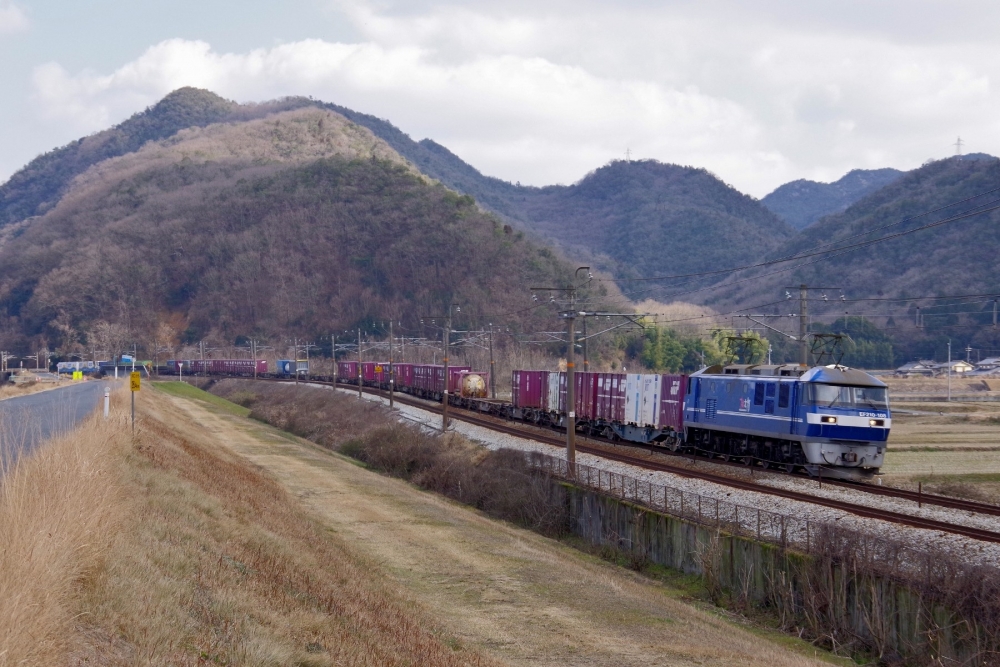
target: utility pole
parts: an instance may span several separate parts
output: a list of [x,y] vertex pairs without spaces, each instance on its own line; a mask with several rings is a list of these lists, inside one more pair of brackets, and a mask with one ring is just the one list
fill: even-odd
[[250,342],[253,370],[253,377],[256,381],[258,373],[257,370],[256,357],[257,359],[256,350],[256,340],[252,339]]
[[390,318],[389,327],[389,366],[388,370],[389,382],[389,406],[391,410],[394,406],[394,382],[393,359],[393,324]]
[[567,370],[567,392],[566,396],[567,432],[567,466],[570,479],[575,479],[575,387],[574,363],[575,359],[574,349],[575,345],[575,289],[570,291],[570,310],[563,314],[567,321],[568,340],[566,366]]
[[[567,320],[567,329],[566,381],[567,385],[566,404],[566,448],[567,472],[570,479],[575,479],[575,431],[576,425],[575,402],[575,320],[578,314],[575,303],[575,295],[579,285],[575,283],[563,288],[532,288],[532,290],[540,290],[566,292],[569,296],[569,307],[560,313],[561,317]],[[574,281],[578,280],[581,271],[587,271],[590,280],[589,266],[578,267],[574,275]]]
[[803,283],[800,287],[800,313],[799,334],[800,364],[804,366],[808,366],[808,351],[806,338],[807,332],[807,299],[808,287]]
[[489,347],[490,369],[491,398],[495,400],[496,396],[495,369],[493,350],[493,327],[492,323],[489,323]]
[[587,325],[587,320],[585,316],[582,321],[582,335],[583,337],[582,342],[583,368],[584,372],[589,372],[588,348]]
[[951,342],[949,338],[947,346],[948,346],[948,394],[947,399],[949,403],[951,400],[951,377],[952,373],[951,362]]
[[362,347],[361,330],[359,327],[358,332],[358,366],[357,370],[358,388],[358,398],[362,399],[362,386],[363,382],[362,377]]
[[449,384],[449,371],[448,373],[451,322],[452,310],[452,305],[449,305],[448,314],[443,334],[444,338],[444,352],[443,361],[444,385],[442,407],[442,432],[446,434],[448,426]]

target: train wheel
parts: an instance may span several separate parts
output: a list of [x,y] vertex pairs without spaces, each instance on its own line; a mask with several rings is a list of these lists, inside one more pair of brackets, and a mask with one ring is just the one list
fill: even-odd
[[745,456],[742,460],[743,464],[747,466],[753,466],[754,464],[754,458],[751,456]]
[[795,464],[791,463],[788,463],[783,466],[784,470],[789,474],[790,474],[794,473],[796,468]]

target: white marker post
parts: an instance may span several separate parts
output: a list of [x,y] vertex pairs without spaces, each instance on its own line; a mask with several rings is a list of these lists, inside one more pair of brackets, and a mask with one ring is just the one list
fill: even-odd
[[107,420],[109,416],[109,406],[110,388],[106,386],[104,396],[104,419]]

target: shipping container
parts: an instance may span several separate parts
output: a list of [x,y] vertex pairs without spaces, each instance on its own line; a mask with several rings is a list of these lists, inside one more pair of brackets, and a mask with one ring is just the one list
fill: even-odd
[[393,373],[395,376],[395,386],[402,389],[409,389],[413,387],[413,374],[414,364],[410,363],[401,363],[399,364],[393,364]]
[[662,374],[660,412],[657,426],[662,429],[670,428],[677,432],[683,431],[683,406],[687,375]]
[[597,385],[597,418],[607,422],[623,422],[625,417],[625,407],[626,375],[618,373],[599,373]]
[[356,383],[357,381],[358,369],[358,361],[337,361],[337,374],[336,378],[338,382],[345,382]]
[[373,361],[361,361],[362,375],[362,379],[365,384],[374,384],[376,379],[375,374],[375,370],[377,363]]
[[512,374],[512,406],[516,408],[526,408],[543,409],[545,405],[545,399],[547,392],[549,371],[523,370],[514,370]]
[[576,411],[576,419],[581,420],[596,420],[598,416],[598,402],[597,391],[598,373],[590,372],[574,373],[574,380]]
[[640,421],[637,423],[640,425],[650,426],[655,428],[659,426],[660,403],[661,395],[661,375],[657,374],[644,374],[642,377],[642,404]]
[[565,388],[565,374],[561,372],[552,371],[547,374],[547,386],[545,398],[544,408],[551,412],[562,412],[565,402],[564,390]]

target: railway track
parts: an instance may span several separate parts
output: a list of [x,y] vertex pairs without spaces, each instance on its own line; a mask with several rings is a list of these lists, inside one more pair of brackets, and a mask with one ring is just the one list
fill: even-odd
[[[742,490],[766,494],[827,507],[864,517],[882,520],[918,528],[960,535],[978,540],[1000,543],[1000,533],[979,528],[966,526],[875,508],[786,489],[760,485],[752,481],[735,478],[704,470],[699,470],[638,457],[621,452],[614,452],[605,447],[597,447],[585,444],[577,444],[577,451],[655,471],[668,472],[679,476],[707,481]],[[561,438],[530,433],[524,429],[461,412],[454,411],[453,418],[508,434],[531,439],[562,448],[566,442]],[[859,485],[851,485],[856,490]]]
[[[581,437],[578,442],[576,451],[647,469],[710,482],[730,487],[827,507],[860,516],[923,529],[958,535],[987,542],[1000,543],[1000,533],[980,528],[965,526],[857,504],[782,488],[761,485],[751,481],[732,477],[707,470],[676,465],[669,462],[644,458],[612,449],[612,445]],[[976,502],[895,488],[830,480],[825,483],[858,491],[988,515],[1000,516],[1000,507]],[[544,443],[561,448],[565,446],[564,438],[543,432],[537,427],[515,424],[452,406],[449,410],[451,418],[499,432]],[[393,396],[396,402],[434,412],[441,412],[440,404],[397,393]],[[309,381],[313,384],[324,384],[357,391],[356,385],[347,385],[324,381]],[[364,393],[388,397],[381,389],[364,388]],[[665,455],[681,456],[647,446],[642,450]],[[712,463],[726,464],[712,459]]]

